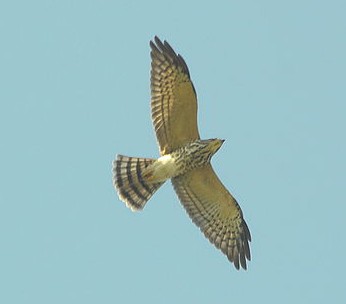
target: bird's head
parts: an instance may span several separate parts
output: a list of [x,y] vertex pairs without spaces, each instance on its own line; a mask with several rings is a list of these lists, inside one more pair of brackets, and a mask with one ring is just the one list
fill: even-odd
[[198,159],[198,163],[204,164],[210,162],[211,158],[219,149],[222,145],[224,141],[224,140],[213,138],[215,139],[199,140],[191,144],[191,155],[196,158]]
[[208,140],[209,142],[208,147],[210,151],[212,154],[212,155],[216,153],[220,148],[224,142],[226,140],[221,139],[217,139],[218,138],[214,139],[210,139]]

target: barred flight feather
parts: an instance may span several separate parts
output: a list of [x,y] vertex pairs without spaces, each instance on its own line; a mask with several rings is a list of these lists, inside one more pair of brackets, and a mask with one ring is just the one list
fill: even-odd
[[[184,144],[199,138],[197,127],[197,106],[196,93],[193,85],[190,79],[190,74],[187,66],[181,55],[176,54],[167,41],[163,42],[155,36],[155,41],[150,41],[152,63],[151,61],[151,99],[152,119],[159,144],[161,155],[169,153],[180,147]],[[181,95],[184,95],[184,102],[180,101]],[[170,119],[175,116],[174,120]],[[178,117],[175,113],[179,114]]]
[[[192,170],[184,175],[173,178],[172,181],[174,188],[179,198],[193,222],[198,226],[203,233],[209,240],[212,243],[225,254],[230,262],[234,263],[236,269],[242,268],[246,270],[247,266],[246,260],[251,260],[249,243],[251,240],[250,232],[244,219],[240,208],[236,201],[218,180],[210,165]],[[215,201],[209,199],[215,195],[212,193],[221,193],[224,192],[226,196],[215,196]]]
[[142,174],[145,169],[156,161],[155,159],[129,157],[121,155],[117,155],[117,159],[113,161],[113,183],[120,197],[131,210],[135,211],[143,209],[146,203],[163,183],[152,183],[147,181]]

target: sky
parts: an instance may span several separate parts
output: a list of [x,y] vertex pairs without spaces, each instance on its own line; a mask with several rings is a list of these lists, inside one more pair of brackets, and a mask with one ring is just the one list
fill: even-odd
[[[345,1],[201,1],[107,1],[3,1],[0,5],[0,186],[0,303],[210,303],[341,303],[345,301],[346,241],[342,235],[346,228],[345,160],[346,100],[346,40]],[[198,115],[200,135],[204,138],[222,138],[227,140],[211,162],[222,181],[238,200],[252,234],[251,250],[252,258],[247,271],[237,271],[222,253],[215,249],[190,220],[168,182],[156,193],[141,212],[132,213],[118,198],[112,184],[111,163],[117,153],[133,156],[159,157],[158,149],[150,118],[150,68],[149,41],[156,35],[167,40],[186,60],[198,95],[199,109]]]

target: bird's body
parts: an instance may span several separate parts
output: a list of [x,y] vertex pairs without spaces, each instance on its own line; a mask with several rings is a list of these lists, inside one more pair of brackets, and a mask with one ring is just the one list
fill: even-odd
[[[166,180],[180,176],[196,168],[208,165],[212,156],[221,146],[224,140],[216,139],[210,139],[208,140],[197,140],[182,147],[168,154],[163,155],[156,160],[142,159],[118,155],[114,168],[117,169],[116,174],[115,185],[118,190],[120,198],[133,210],[142,209],[149,198],[148,195],[152,195]],[[139,197],[133,202],[133,198],[128,196],[126,190],[127,188],[132,190]],[[140,166],[140,161],[147,162],[145,166]],[[141,197],[142,205],[138,206],[138,202]],[[154,185],[158,187],[151,188]],[[142,191],[142,197],[140,194]]]
[[221,146],[224,140],[214,139],[208,140],[197,140],[182,147],[172,152],[172,153],[161,156],[158,160],[148,167],[144,174],[150,180],[161,182],[163,182],[171,178],[176,177],[196,168],[201,167],[209,163],[212,156]]
[[250,249],[248,243],[251,239],[249,230],[243,218],[242,211],[234,198],[223,185],[216,175],[210,164],[211,158],[222,145],[223,140],[215,139],[201,140],[199,134],[197,126],[197,102],[196,93],[192,83],[186,63],[181,56],[176,54],[167,41],[163,43],[155,36],[155,43],[150,41],[152,62],[151,83],[152,98],[151,105],[153,122],[159,145],[161,157],[155,159],[130,157],[119,155],[113,163],[113,182],[120,199],[124,201],[128,207],[135,211],[143,209],[146,203],[165,181],[170,179],[179,198],[192,220],[212,243],[224,253],[237,269],[241,266],[246,270],[246,259],[250,260]]

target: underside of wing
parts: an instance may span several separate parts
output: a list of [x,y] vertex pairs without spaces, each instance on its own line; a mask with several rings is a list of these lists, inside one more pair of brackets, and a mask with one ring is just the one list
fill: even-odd
[[249,243],[251,240],[250,232],[244,219],[240,207],[234,198],[223,185],[210,165],[204,167],[195,169],[183,175],[173,178],[172,182],[175,190],[184,207],[194,223],[198,226],[207,238],[218,248],[222,251],[235,266],[238,270],[240,265],[246,270],[246,260],[251,260]]
[[154,37],[154,41],[150,41],[152,63],[151,64],[151,107],[153,123],[162,156],[186,144],[199,138],[197,123],[197,99],[195,90],[192,82],[191,82],[188,68],[184,60],[181,55],[177,55],[170,45],[166,41],[162,42],[158,37]]

